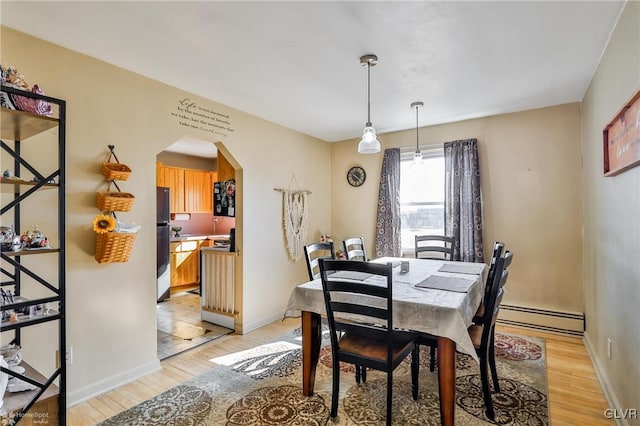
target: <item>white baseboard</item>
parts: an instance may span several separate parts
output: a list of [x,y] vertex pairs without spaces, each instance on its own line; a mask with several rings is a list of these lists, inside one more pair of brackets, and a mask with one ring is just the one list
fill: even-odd
[[[588,332],[584,333],[583,340],[585,347],[593,365],[597,377],[599,381],[605,397],[607,401],[609,408],[615,409],[616,408],[620,409],[621,405],[613,389],[606,373],[599,359],[596,354],[596,352]],[[614,418],[615,421],[618,426],[630,426],[628,419]]]
[[67,392],[67,408],[71,407],[120,386],[133,381],[141,377],[161,369],[160,361],[157,359],[146,364],[135,367],[108,378],[72,392]]
[[525,307],[505,304],[501,304],[498,323],[506,325],[510,325],[543,331],[573,336],[582,337],[584,330],[584,315],[581,313],[577,313]]
[[278,320],[282,320],[283,316],[282,312],[278,312],[273,314],[266,318],[262,318],[258,321],[256,321],[244,324],[240,327],[240,330],[236,329],[236,333],[245,334]]
[[202,309],[201,312],[201,319],[210,323],[222,326],[231,329],[235,331],[235,318],[232,316],[219,314],[215,312],[209,311]]

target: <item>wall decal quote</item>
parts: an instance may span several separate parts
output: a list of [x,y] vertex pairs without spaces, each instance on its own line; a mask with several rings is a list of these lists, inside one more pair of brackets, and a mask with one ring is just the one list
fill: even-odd
[[217,112],[207,108],[199,106],[196,102],[187,97],[178,100],[175,111],[171,111],[171,116],[175,119],[179,125],[188,128],[202,131],[214,134],[219,136],[226,137],[235,131],[231,126],[229,115]]

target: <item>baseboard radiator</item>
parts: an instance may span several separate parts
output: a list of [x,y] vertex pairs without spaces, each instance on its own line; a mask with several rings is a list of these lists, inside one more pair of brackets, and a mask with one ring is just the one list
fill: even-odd
[[504,325],[520,327],[559,334],[578,337],[582,337],[585,327],[584,314],[525,307],[505,304],[501,304],[499,317],[497,322]]
[[202,320],[223,326],[235,330],[235,319],[238,314],[236,309],[235,292],[235,260],[238,253],[232,252],[209,250],[203,249],[201,252],[201,257],[200,261],[201,269],[200,277],[202,290],[201,298],[202,310]]

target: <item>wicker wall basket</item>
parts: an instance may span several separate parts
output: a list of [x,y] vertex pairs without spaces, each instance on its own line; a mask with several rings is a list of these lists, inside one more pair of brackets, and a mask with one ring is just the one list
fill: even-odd
[[96,240],[96,251],[95,258],[98,263],[127,262],[129,258],[137,233],[124,233],[108,232],[103,234],[98,234]]
[[132,194],[124,192],[110,192],[98,192],[97,195],[97,202],[96,202],[98,209],[104,212],[106,211],[129,212],[131,209],[135,198]]
[[119,163],[114,163],[106,162],[102,164],[102,174],[104,175],[106,180],[117,180],[126,181],[129,177],[131,173],[131,169],[127,165]]

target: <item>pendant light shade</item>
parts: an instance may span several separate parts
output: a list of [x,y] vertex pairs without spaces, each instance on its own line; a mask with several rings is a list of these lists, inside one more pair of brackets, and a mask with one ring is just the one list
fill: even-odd
[[367,123],[366,127],[364,128],[362,138],[358,146],[358,153],[369,154],[376,153],[380,152],[381,148],[380,142],[378,141],[375,128],[371,127],[371,123]]
[[423,159],[422,154],[419,148],[419,132],[418,109],[424,105],[423,102],[416,101],[411,104],[411,108],[415,108],[416,114],[416,150],[414,154],[413,161],[414,164],[421,164]]
[[365,55],[360,58],[361,65],[367,67],[367,105],[368,115],[367,122],[363,131],[362,138],[358,146],[358,153],[371,154],[380,152],[381,148],[380,143],[377,138],[376,131],[371,122],[370,117],[370,68],[376,65],[378,60],[377,55]]

